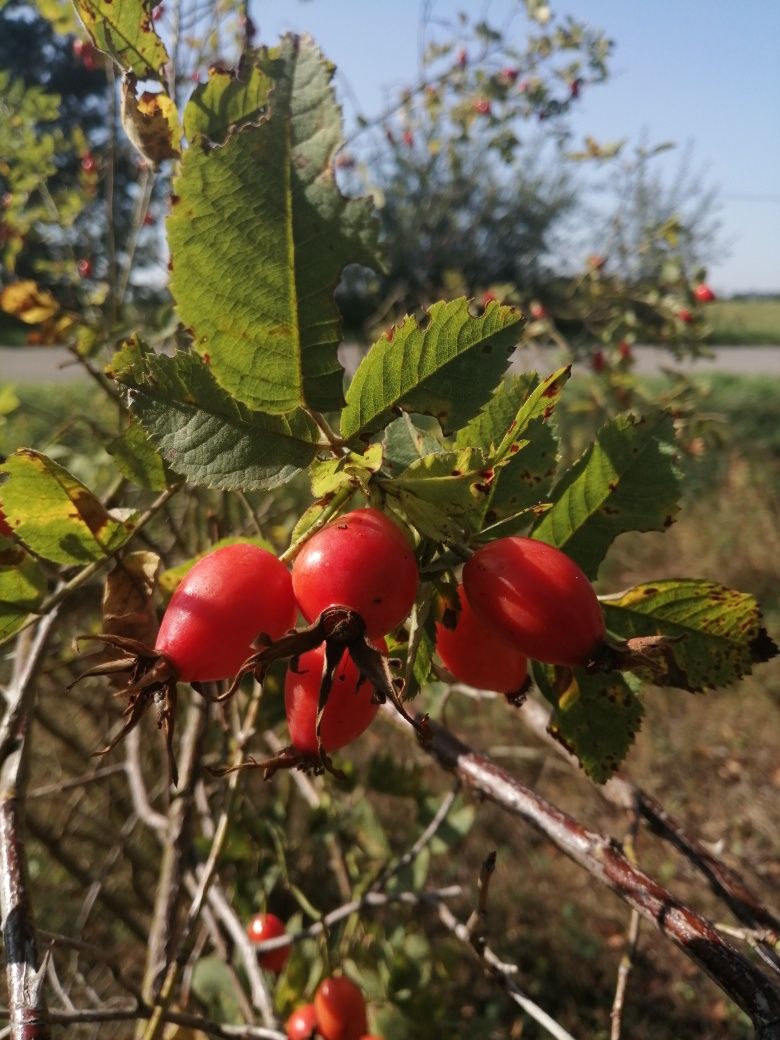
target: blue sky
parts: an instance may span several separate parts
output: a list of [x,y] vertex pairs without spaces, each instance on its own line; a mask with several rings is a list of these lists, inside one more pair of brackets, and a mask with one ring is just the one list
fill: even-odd
[[[602,142],[626,137],[636,142],[644,131],[649,141],[675,140],[680,146],[692,143],[694,168],[704,172],[706,182],[719,188],[722,236],[728,245],[728,254],[712,258],[708,279],[719,293],[780,290],[780,25],[780,1],[766,0],[618,0],[550,0],[557,14],[570,14],[600,28],[616,42],[607,84],[584,91],[572,123],[576,140],[589,133]],[[271,42],[285,30],[308,31],[314,36],[368,114],[380,112],[392,88],[413,81],[417,71],[417,27],[421,0],[253,0],[253,12],[263,42]],[[476,3],[435,0],[434,12],[448,18],[463,8],[474,17],[484,10],[505,10],[512,0]],[[340,89],[348,122],[351,110],[347,91]],[[670,171],[677,165],[674,151],[663,159]]]

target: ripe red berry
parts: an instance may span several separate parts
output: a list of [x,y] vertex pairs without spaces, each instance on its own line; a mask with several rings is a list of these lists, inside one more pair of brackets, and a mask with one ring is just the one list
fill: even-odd
[[83,258],[78,261],[77,268],[79,276],[86,279],[90,277],[92,273],[92,264],[89,259]]
[[155,217],[151,212],[147,212],[144,217],[143,222],[143,226],[153,226],[155,223]]
[[408,147],[412,147],[414,142],[414,138],[412,132],[408,130],[404,130],[402,137],[403,143]]
[[517,80],[519,73],[518,69],[513,67],[506,67],[501,70],[500,77],[503,82],[507,84],[513,84]]
[[314,1003],[319,1031],[325,1040],[357,1040],[367,1032],[367,1018],[365,1000],[360,990],[352,981],[345,977],[331,977],[324,980],[316,991]]
[[602,611],[592,586],[579,566],[562,551],[536,539],[514,536],[496,540],[480,548],[466,564],[463,573],[463,582],[469,603],[482,621],[514,639],[516,647],[528,657],[547,663],[574,666],[585,664],[604,643],[606,632]]
[[680,321],[686,324],[690,324],[693,320],[693,316],[691,311],[687,308],[683,308],[677,311],[677,316]]
[[529,309],[531,316],[536,320],[542,320],[548,317],[548,313],[544,305],[537,301],[535,301],[530,305]]
[[163,618],[155,645],[174,665],[181,681],[212,681],[235,675],[250,653],[252,640],[262,633],[275,640],[295,624],[296,608],[290,573],[282,562],[270,552],[250,543],[235,543],[216,549],[199,560],[186,575],[175,591]]
[[327,607],[338,605],[352,609],[363,618],[368,638],[376,638],[389,632],[407,616],[415,600],[419,579],[418,568],[411,545],[398,525],[377,509],[367,508],[349,513],[328,524],[305,543],[293,565],[292,578],[296,598],[303,614],[311,622]]
[[490,101],[484,98],[474,99],[472,105],[473,109],[477,114],[486,116],[490,115],[492,110]]
[[627,340],[621,340],[618,344],[618,352],[622,360],[631,360],[632,356],[632,351],[631,346]]
[[93,155],[88,152],[81,158],[81,167],[84,172],[88,174],[91,174],[95,172],[97,168],[97,163]]
[[[374,688],[367,680],[361,683],[359,670],[346,650],[334,672],[333,681],[323,714],[320,733],[323,748],[327,753],[344,747],[363,733],[376,716],[380,705],[372,702]],[[322,646],[300,655],[296,670],[288,669],[285,681],[285,710],[292,743],[297,750],[313,754],[317,753],[316,721],[324,663],[324,649]],[[386,653],[385,640],[378,640],[377,647]]]
[[317,1023],[316,1012],[313,1004],[305,1004],[294,1010],[286,1024],[286,1034],[289,1040],[311,1040],[316,1034]]
[[569,89],[571,98],[574,99],[578,98],[581,90],[582,82],[579,78],[575,78],[571,83]]
[[78,38],[73,41],[72,50],[73,56],[82,63],[85,69],[92,72],[96,67],[96,52],[92,43]]
[[458,68],[464,68],[467,64],[468,60],[468,56],[467,52],[465,48],[461,48],[458,52],[456,61]]
[[462,584],[457,589],[461,608],[454,628],[449,628],[441,621],[436,624],[436,649],[445,667],[460,681],[477,688],[509,694],[519,692],[527,679],[527,660],[512,641],[494,627],[486,624],[475,614],[468,602]]
[[706,303],[714,301],[716,299],[716,295],[706,283],[701,283],[694,288],[694,295],[697,301],[701,303]]
[[[247,927],[247,933],[251,942],[259,943],[285,935],[287,930],[281,919],[272,913],[258,913],[250,921]],[[259,962],[261,966],[271,972],[278,974],[282,971],[290,955],[291,949],[288,945],[264,953],[259,956]]]
[[591,355],[591,367],[594,372],[600,373],[604,370],[606,363],[605,354],[600,350],[595,350]]

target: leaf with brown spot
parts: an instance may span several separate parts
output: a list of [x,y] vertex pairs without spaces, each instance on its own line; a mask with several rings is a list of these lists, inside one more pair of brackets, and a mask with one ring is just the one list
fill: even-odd
[[659,635],[673,637],[668,649],[670,661],[664,673],[653,672],[653,682],[693,691],[725,686],[750,673],[754,664],[765,662],[777,654],[778,649],[761,625],[761,614],[754,597],[710,581],[691,579],[661,581],[634,587],[618,598],[604,601],[603,605],[608,629],[622,639]]
[[137,80],[133,73],[127,73],[123,78],[121,92],[121,117],[123,126],[130,141],[143,157],[155,166],[166,160],[179,158],[181,147],[181,129],[175,104],[165,92],[143,92],[139,99],[136,95]]
[[10,478],[3,486],[3,506],[9,523],[22,543],[39,556],[57,563],[78,564],[97,560],[116,552],[131,535],[134,529],[132,520],[119,520],[108,512],[90,490],[65,469],[44,454],[22,447],[9,457],[0,470]]
[[149,11],[152,4],[146,4],[141,0],[74,0],[74,6],[92,41],[97,48],[111,55],[124,70],[131,70],[141,79],[161,79],[161,69],[169,59],[164,44],[156,32]]

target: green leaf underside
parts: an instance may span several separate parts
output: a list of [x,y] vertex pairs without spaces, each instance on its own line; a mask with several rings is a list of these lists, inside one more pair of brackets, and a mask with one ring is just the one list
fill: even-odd
[[144,4],[139,0],[74,0],[76,10],[92,40],[99,49],[113,56],[123,68],[130,68],[140,78],[160,78],[162,68],[168,60],[168,54],[162,41],[155,31],[150,12],[151,5]]
[[24,545],[44,559],[63,564],[79,564],[98,560],[115,552],[131,535],[134,529],[133,521],[120,521],[111,516],[92,492],[66,470],[46,456],[31,449],[22,448],[9,457],[1,470],[11,477],[3,486],[3,506],[9,523]]
[[[346,263],[376,266],[377,226],[370,199],[343,199],[334,181],[331,160],[341,141],[341,117],[330,86],[332,70],[310,40],[286,37],[279,49],[259,58],[254,70],[243,68],[245,98],[240,96],[242,82],[221,74],[192,96],[184,122],[226,142],[210,148],[205,137],[197,136],[185,154],[173,188],[175,203],[167,224],[174,268],[170,285],[184,323],[194,329],[196,349],[210,364],[216,380],[240,401],[265,412],[286,413],[304,404],[320,411],[337,410],[343,402],[343,373],[336,354],[340,338],[340,317],[332,295]],[[268,91],[267,114],[258,115],[264,89]],[[229,120],[235,120],[242,128],[232,132]]]
[[45,578],[35,561],[15,547],[11,552],[20,558],[12,565],[0,565],[0,638],[5,638],[15,632],[23,623],[28,615],[39,606],[46,588]]
[[347,438],[371,433],[387,425],[398,409],[436,416],[445,434],[460,427],[477,413],[503,376],[517,341],[524,318],[518,310],[491,302],[479,318],[469,312],[469,299],[461,298],[452,301],[435,303],[421,319],[411,314],[376,342],[361,362],[347,391],[347,404],[342,414],[341,433]]
[[415,461],[429,454],[443,452],[445,448],[443,441],[432,433],[419,427],[408,414],[405,413],[386,427],[383,437],[385,467],[394,476]]
[[581,669],[575,669],[571,685],[559,696],[553,687],[554,675],[553,668],[534,662],[532,666],[535,680],[541,691],[554,708],[548,728],[551,735],[576,756],[581,766],[589,777],[598,783],[606,782],[623,761],[640,728],[643,715],[643,704],[619,672],[608,675],[589,675]]
[[110,442],[106,447],[107,452],[113,457],[120,472],[130,480],[142,487],[152,490],[163,490],[170,484],[175,482],[175,478],[139,423],[131,422],[121,435]]
[[657,683],[695,691],[710,687],[723,687],[750,673],[754,664],[763,662],[776,655],[777,649],[761,626],[761,614],[753,597],[710,581],[687,579],[645,583],[629,590],[617,600],[609,600],[602,603],[608,629],[624,640],[635,636],[666,635],[676,640],[669,645],[671,657],[666,674],[653,680]]
[[312,419],[301,410],[285,417],[250,411],[232,399],[215,381],[206,365],[194,354],[178,353],[172,357],[152,355],[137,343],[130,342],[112,361],[111,372],[127,389],[127,398],[130,409],[173,468],[193,483],[220,489],[267,489],[280,485],[308,466],[315,455],[318,430]]
[[467,448],[457,452],[447,452],[425,456],[413,463],[397,477],[386,485],[387,494],[395,498],[411,523],[424,535],[437,541],[461,542],[466,532],[470,532],[481,514],[481,507],[489,491],[489,485],[485,477],[485,455],[478,449]]
[[534,537],[565,550],[580,566],[590,579],[594,579],[610,545],[619,534],[629,531],[662,531],[671,524],[678,509],[679,474],[675,463],[673,423],[669,413],[658,411],[641,418],[628,415],[618,416],[599,430],[595,441],[566,473],[551,493],[552,506],[533,531]]

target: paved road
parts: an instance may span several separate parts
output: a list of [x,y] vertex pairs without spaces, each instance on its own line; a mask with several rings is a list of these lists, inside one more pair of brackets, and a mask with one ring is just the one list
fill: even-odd
[[[712,372],[780,377],[780,346],[724,346],[712,348],[713,357],[708,359],[676,361],[663,349],[653,346],[637,346],[635,350],[638,372],[644,374],[658,373],[665,368],[692,373],[702,374]],[[43,348],[39,347],[17,348],[0,347],[0,383],[48,382],[58,383],[87,378],[66,349],[55,347]],[[553,348],[522,351],[518,356],[515,366],[547,372],[554,369],[558,361],[558,352]],[[356,348],[346,347],[342,349],[342,360],[349,370],[355,365],[359,356]]]

